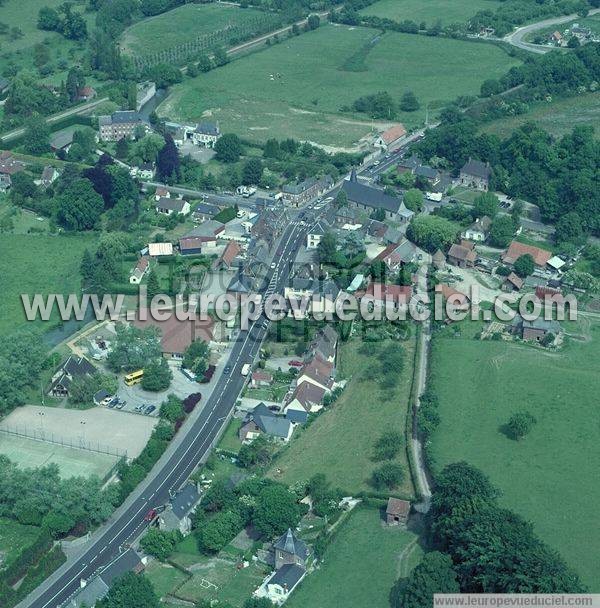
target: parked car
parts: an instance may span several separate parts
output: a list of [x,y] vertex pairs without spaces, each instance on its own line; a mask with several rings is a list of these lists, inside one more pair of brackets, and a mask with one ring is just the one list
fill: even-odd
[[144,414],[147,415],[151,414],[152,412],[156,410],[156,407],[153,405],[148,405],[144,410]]
[[156,517],[157,513],[156,509],[150,509],[146,514],[144,518],[145,521],[149,522],[153,520]]
[[225,375],[229,375],[231,371],[231,366],[228,365],[224,367],[223,372]]
[[304,364],[300,361],[296,360],[290,360],[288,363],[289,366],[296,367],[302,367],[303,365]]

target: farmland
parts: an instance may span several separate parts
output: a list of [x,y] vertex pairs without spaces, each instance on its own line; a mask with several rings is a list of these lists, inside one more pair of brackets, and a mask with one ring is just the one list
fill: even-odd
[[600,93],[596,92],[563,99],[559,99],[548,102],[540,102],[532,106],[530,111],[522,115],[498,119],[486,124],[481,128],[484,132],[497,135],[503,138],[509,137],[513,131],[524,123],[532,121],[536,123],[542,128],[558,138],[572,131],[573,127],[581,125],[588,126],[596,126],[595,136],[600,138],[600,131],[597,127],[600,122]]
[[[412,362],[415,345],[412,338],[402,344],[405,351],[405,364],[395,391],[382,391],[373,376],[365,371],[372,367],[372,355],[360,353],[360,341],[355,339],[341,345],[338,366],[341,377],[352,378],[338,401],[321,415],[286,448],[274,464],[269,474],[274,478],[288,484],[311,478],[314,474],[324,472],[332,484],[351,494],[363,491],[373,490],[368,479],[378,464],[371,459],[374,443],[384,431],[397,430],[403,433],[412,376]],[[405,482],[399,490],[406,495],[412,495],[413,491],[404,450],[396,457],[405,470]]]
[[123,34],[121,38],[121,46],[125,52],[142,56],[149,53],[159,52],[179,44],[192,41],[198,37],[224,28],[242,24],[247,20],[253,17],[264,16],[264,12],[252,9],[241,9],[235,6],[220,4],[187,4],[157,16],[145,19],[129,27]]
[[439,19],[443,25],[457,22],[464,23],[481,10],[493,10],[501,3],[494,0],[429,0],[425,2],[421,0],[380,0],[359,12],[365,15],[372,15],[397,21],[412,20],[418,23],[424,21],[428,25],[434,25]]
[[415,534],[404,529],[383,527],[379,510],[372,508],[363,508],[358,506],[346,521],[340,523],[341,528],[325,553],[324,566],[306,577],[285,606],[291,608],[327,608],[331,606],[343,606],[347,608],[385,608],[389,607],[388,594],[395,580],[401,576],[406,576],[418,562],[422,553]]
[[[440,336],[435,337],[432,354],[432,388],[439,397],[441,424],[433,437],[431,453],[438,470],[448,463],[464,460],[483,470],[502,491],[502,503],[532,522],[537,534],[560,553],[594,591],[599,591],[600,536],[595,506],[600,498],[600,490],[596,480],[600,461],[597,448],[598,410],[596,406],[599,388],[600,324],[588,318],[567,325],[567,331],[582,336],[579,340],[571,339],[560,353],[543,353],[536,349],[504,342],[474,340],[475,326],[464,325],[460,337]],[[523,409],[529,411],[538,421],[527,438],[518,442],[508,439],[500,429],[514,412]]]
[[[415,93],[421,104],[421,109],[413,113],[400,113],[398,118],[410,126],[422,123],[425,117],[425,106],[429,103],[431,111],[460,95],[476,93],[485,77],[499,77],[516,62],[497,47],[447,39],[392,33],[381,35],[373,29],[330,25],[324,25],[318,29],[244,57],[174,87],[171,94],[158,109],[159,114],[175,120],[198,120],[203,117],[219,120],[223,131],[233,131],[248,139],[263,141],[271,137],[293,137],[335,147],[351,147],[379,124],[367,116],[340,112],[341,106],[350,106],[360,96],[386,90],[398,100],[408,88]],[[359,62],[353,61],[363,47],[369,48]],[[467,71],[461,68],[467,64],[478,68]]]

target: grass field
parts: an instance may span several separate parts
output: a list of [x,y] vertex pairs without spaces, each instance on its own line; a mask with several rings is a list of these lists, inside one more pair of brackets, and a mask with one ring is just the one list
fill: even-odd
[[[45,294],[54,293],[67,294],[80,292],[80,278],[79,269],[84,248],[95,249],[95,235],[54,236],[43,234],[4,234],[0,240],[0,276],[2,276],[3,308],[0,317],[0,335],[27,324],[20,297],[21,293],[32,296],[37,293]],[[55,314],[50,322],[36,321],[37,326],[46,326],[57,321],[59,317]],[[29,216],[29,220],[35,225],[42,224]],[[0,215],[4,205],[0,201]]]
[[[353,377],[335,405],[323,413],[307,428],[300,433],[274,462],[269,475],[290,485],[299,480],[307,480],[317,473],[325,473],[332,485],[352,494],[365,490],[372,490],[369,481],[372,471],[379,465],[371,460],[374,443],[385,430],[399,430],[403,435],[412,375],[412,363],[415,345],[412,338],[402,343],[405,353],[405,365],[396,390],[392,392],[383,391],[367,372],[372,363],[369,356],[358,352],[361,344],[358,338],[342,344],[338,366],[342,377]],[[404,449],[400,451],[398,461],[405,469],[405,481],[399,491],[407,495],[412,495],[413,491]]]
[[363,15],[372,15],[397,21],[411,20],[417,23],[424,21],[429,25],[433,25],[439,20],[445,25],[451,23],[459,22],[464,23],[481,10],[493,10],[501,3],[495,0],[381,0],[360,11]]
[[12,436],[0,432],[0,453],[6,456],[12,461],[19,464],[21,468],[34,468],[52,464],[58,464],[62,478],[78,476],[86,477],[96,475],[102,479],[111,469],[117,461],[117,457],[46,443],[25,438]]
[[551,102],[540,102],[533,105],[530,111],[522,115],[506,118],[498,119],[484,125],[482,131],[505,138],[510,136],[514,130],[523,124],[532,121],[553,135],[559,137],[571,131],[576,125],[596,126],[595,137],[600,138],[600,91],[563,99],[558,99]]
[[[475,94],[485,78],[500,77],[516,62],[497,47],[447,39],[391,33],[381,36],[373,29],[325,25],[318,29],[239,59],[223,67],[176,85],[158,110],[161,115],[180,120],[198,120],[203,116],[218,119],[224,132],[233,131],[246,138],[263,141],[271,137],[293,137],[335,147],[350,147],[378,124],[367,117],[340,112],[341,106],[349,106],[360,96],[387,90],[398,100],[407,89],[413,90],[421,102],[421,109],[413,113],[402,113],[398,118],[410,126],[423,122],[427,102],[432,110],[462,94]],[[348,71],[341,68],[365,45],[370,45],[368,54],[363,58],[364,71]],[[473,66],[467,72],[464,65]]]
[[[600,592],[600,529],[597,524],[597,504],[600,499],[600,487],[597,482],[600,460],[597,437],[600,420],[596,398],[600,389],[600,322],[590,323],[588,317],[580,320],[578,326],[567,325],[567,331],[585,336],[585,341],[570,341],[561,353],[545,353],[531,347],[504,342],[473,340],[476,327],[467,325],[459,337],[439,336],[434,339],[432,359],[432,387],[440,399],[441,424],[433,438],[431,453],[438,469],[451,462],[466,460],[484,471],[503,492],[502,503],[534,523],[536,533],[561,553],[567,562],[577,570],[592,592]],[[530,411],[538,421],[529,435],[519,443],[509,439],[499,430],[514,412],[522,409]]]
[[121,38],[121,48],[126,52],[142,56],[149,53],[159,52],[179,44],[192,41],[198,37],[227,27],[242,24],[251,17],[264,15],[265,13],[252,9],[242,9],[238,7],[224,4],[186,4],[165,13],[145,19],[126,29]]
[[415,534],[407,530],[383,526],[379,510],[359,507],[345,521],[340,523],[341,528],[325,553],[324,562],[321,568],[311,573],[305,578],[285,605],[290,608],[328,608],[332,607],[357,608],[389,608],[388,593],[397,578],[406,576],[418,562],[422,553]]
[[13,520],[0,518],[0,554],[2,557],[2,566],[8,566],[14,559],[18,557],[21,551],[33,543],[40,534],[40,528],[34,526],[22,525]]

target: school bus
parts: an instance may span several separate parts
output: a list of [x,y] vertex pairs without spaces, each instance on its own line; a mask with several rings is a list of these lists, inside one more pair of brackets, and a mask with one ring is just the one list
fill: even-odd
[[138,370],[126,375],[124,379],[126,385],[131,386],[137,384],[141,382],[144,374],[144,370]]

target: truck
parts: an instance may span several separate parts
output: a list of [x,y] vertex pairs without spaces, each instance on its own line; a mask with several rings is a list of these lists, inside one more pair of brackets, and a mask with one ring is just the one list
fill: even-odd
[[430,201],[439,202],[442,200],[443,194],[440,192],[427,192],[426,195],[426,199]]
[[252,367],[250,363],[246,363],[242,366],[241,375],[245,377],[250,373]]

